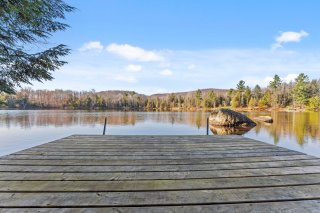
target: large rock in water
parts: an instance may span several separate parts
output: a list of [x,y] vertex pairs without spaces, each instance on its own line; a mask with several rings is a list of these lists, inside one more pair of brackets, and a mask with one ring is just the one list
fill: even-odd
[[209,118],[209,123],[210,125],[219,126],[226,126],[230,127],[243,126],[254,126],[257,124],[256,123],[246,116],[238,112],[228,109],[220,109],[217,111],[212,113]]

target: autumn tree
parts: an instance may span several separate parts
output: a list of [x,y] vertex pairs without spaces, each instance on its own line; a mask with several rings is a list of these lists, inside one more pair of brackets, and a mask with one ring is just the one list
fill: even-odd
[[53,79],[52,72],[56,70],[67,62],[61,60],[61,57],[67,55],[70,51],[66,46],[62,44],[52,47],[47,48],[48,43],[47,40],[51,37],[54,32],[65,30],[69,26],[61,22],[65,17],[66,13],[73,11],[74,7],[68,5],[62,0],[1,0],[0,3],[0,86],[0,92],[14,93],[16,87],[20,87],[24,84],[32,84],[32,81],[38,81],[40,82]]
[[308,104],[308,108],[311,110],[315,111],[319,111],[320,107],[320,98],[317,96],[311,98],[307,101],[309,102]]
[[239,107],[240,103],[239,99],[239,95],[234,95],[232,98],[231,102],[231,106],[232,108],[236,108]]
[[254,109],[257,104],[257,102],[255,98],[250,98],[250,100],[248,104],[248,108],[250,109]]

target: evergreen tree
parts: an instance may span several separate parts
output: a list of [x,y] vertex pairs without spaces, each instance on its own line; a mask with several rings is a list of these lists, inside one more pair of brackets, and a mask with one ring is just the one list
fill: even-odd
[[208,94],[205,101],[205,106],[211,108],[213,107],[214,109],[216,106],[216,99],[217,99],[216,95],[212,89]]
[[277,75],[276,74],[271,82],[270,80],[269,87],[271,89],[272,99],[272,106],[276,107],[279,106],[280,100],[280,89],[282,82],[279,76]]
[[202,102],[202,92],[199,88],[196,92],[196,107],[200,107]]
[[269,107],[271,106],[271,95],[269,91],[266,91],[262,98],[259,100],[258,105],[260,108]]
[[[67,62],[60,60],[61,57],[68,54],[69,50],[65,45],[61,44],[57,46],[45,49],[47,39],[55,32],[64,30],[69,26],[59,21],[65,18],[65,13],[73,11],[75,9],[60,0],[1,0],[0,4],[0,90],[9,93],[15,93],[15,87],[21,87],[22,84],[32,84],[32,81],[38,81],[53,80],[52,73]],[[42,52],[35,52],[34,45],[41,46]]]
[[242,107],[244,106],[243,93],[245,89],[245,81],[242,80],[241,79],[237,85],[237,89],[239,93],[238,93],[240,96],[240,106]]
[[308,86],[309,82],[308,76],[302,73],[295,79],[295,85],[293,89],[293,92],[294,104],[298,104],[301,107],[306,105],[309,97],[309,90]]
[[252,93],[253,97],[257,100],[261,99],[262,97],[263,96],[261,87],[258,85],[256,85],[252,91]]
[[248,106],[249,104],[249,102],[251,98],[251,90],[249,86],[247,86],[244,91],[243,97],[244,103],[244,105]]

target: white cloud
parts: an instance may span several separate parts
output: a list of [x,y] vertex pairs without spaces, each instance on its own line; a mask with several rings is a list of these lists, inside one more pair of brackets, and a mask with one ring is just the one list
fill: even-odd
[[290,31],[286,32],[282,32],[280,35],[275,38],[276,41],[277,42],[272,45],[272,49],[274,49],[281,48],[283,43],[292,42],[300,42],[303,37],[306,37],[310,34],[302,30],[299,32],[294,32]]
[[167,69],[163,70],[159,73],[164,76],[169,76],[173,75],[173,72],[171,70]]
[[138,82],[136,78],[132,76],[118,75],[113,78],[118,81],[121,81],[129,83],[136,83]]
[[128,44],[119,44],[113,43],[109,45],[106,48],[108,52],[120,56],[129,60],[133,60],[146,62],[155,61],[160,61],[164,60],[163,57],[152,51],[148,51],[143,49],[139,47],[132,46]]
[[[85,90],[96,89],[97,91],[101,90],[120,89],[135,90],[142,93],[149,94],[156,92],[158,88],[164,88],[168,91],[185,91],[200,88],[235,88],[240,79],[244,80],[248,86],[254,87],[257,83],[263,86],[267,86],[274,74],[278,74],[283,80],[287,82],[295,78],[294,73],[304,73],[308,75],[310,79],[319,78],[320,62],[320,50],[310,50],[296,51],[281,49],[274,51],[267,49],[210,49],[208,50],[157,50],[166,60],[158,63],[129,63],[120,58],[116,58],[109,54],[83,54],[78,52],[69,56],[69,63],[53,74],[55,79],[44,84],[35,83],[33,88],[51,89],[60,88],[66,89]],[[143,72],[139,72],[131,73],[125,69],[129,64],[142,65]],[[195,64],[197,72],[188,72],[187,67],[191,64]],[[162,67],[158,65],[168,61],[171,67]],[[171,71],[163,72],[170,76],[163,76],[159,73],[166,69]],[[69,79],[74,79],[71,83]]]
[[126,70],[133,72],[138,72],[142,70],[142,66],[141,65],[131,64],[127,66],[126,65]]
[[[273,81],[274,76],[268,76],[264,78],[263,79],[255,77],[252,79],[255,79],[255,84],[259,84],[260,86],[264,86],[264,87],[268,86],[271,81]],[[291,74],[288,74],[283,77],[280,76],[280,78],[283,82],[288,83],[295,81],[295,80],[298,76],[298,74],[293,73],[289,73]],[[249,81],[249,84],[250,82],[252,86],[253,84],[253,82]]]
[[281,80],[287,83],[289,83],[293,81],[295,81],[295,80],[298,76],[298,74],[288,74],[288,75],[280,79],[283,79]]
[[88,42],[82,45],[82,47],[78,50],[83,52],[84,51],[93,50],[97,50],[101,51],[103,48],[103,46],[100,41],[91,41],[89,42]]

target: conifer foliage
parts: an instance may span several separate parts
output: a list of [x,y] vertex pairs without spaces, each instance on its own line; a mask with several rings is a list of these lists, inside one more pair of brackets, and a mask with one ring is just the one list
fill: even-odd
[[66,13],[73,11],[75,8],[66,4],[61,0],[1,0],[0,3],[0,92],[15,93],[15,89],[25,84],[32,84],[32,81],[44,81],[53,79],[52,72],[56,70],[67,62],[60,59],[71,51],[63,44],[51,47],[49,47],[47,40],[52,36],[54,32],[65,30],[69,26],[61,22],[65,17]]

